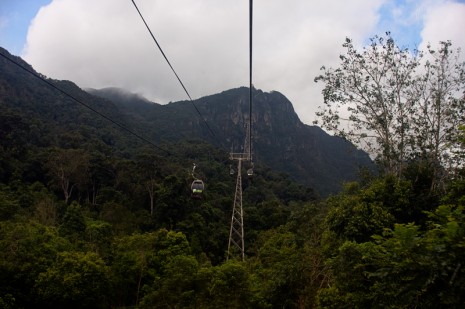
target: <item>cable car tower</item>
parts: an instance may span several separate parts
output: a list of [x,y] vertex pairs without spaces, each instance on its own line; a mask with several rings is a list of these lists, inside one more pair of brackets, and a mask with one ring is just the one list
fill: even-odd
[[[250,126],[247,126],[247,133],[244,145],[244,152],[238,153],[230,152],[230,160],[237,160],[237,173],[235,194],[230,229],[228,248],[227,258],[239,255],[243,262],[245,256],[244,233],[243,215],[242,192],[242,162],[247,161],[251,162],[252,160],[249,136]],[[251,168],[246,172],[250,177],[253,173],[253,169]]]
[[250,162],[250,167],[247,172],[248,176],[253,176],[252,145],[252,93],[253,89],[252,78],[252,32],[253,10],[253,0],[249,0],[249,76],[250,80],[249,91],[249,124],[247,125],[245,142],[242,153],[230,152],[230,160],[238,160],[237,169],[237,173],[235,194],[230,229],[227,258],[239,256],[243,262],[245,257],[244,232],[242,197],[242,162],[246,161]]

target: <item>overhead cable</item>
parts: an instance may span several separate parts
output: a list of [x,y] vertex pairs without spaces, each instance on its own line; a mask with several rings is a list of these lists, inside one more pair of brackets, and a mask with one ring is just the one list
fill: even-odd
[[252,45],[253,39],[252,41],[253,27],[253,0],[249,0],[249,79],[250,83],[249,88],[249,133],[248,131],[249,136],[248,140],[249,144],[249,156],[251,162],[252,160],[252,101],[253,97],[252,90],[253,92],[252,73]]
[[156,39],[150,28],[146,22],[144,18],[136,4],[134,0],[131,0],[134,6],[146,27],[155,43],[166,61],[179,82],[187,95],[192,105],[193,105],[199,116],[204,122],[207,128],[212,135],[212,136],[216,136],[212,130],[205,119],[202,115],[197,107],[193,101],[189,93],[178,75],[171,64],[166,55],[163,51],[160,45]]

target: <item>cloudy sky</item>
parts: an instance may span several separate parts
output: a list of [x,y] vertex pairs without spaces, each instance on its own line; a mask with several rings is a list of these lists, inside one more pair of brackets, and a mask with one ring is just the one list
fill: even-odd
[[[423,48],[428,41],[434,45],[443,40],[452,40],[454,47],[465,47],[465,0],[254,0],[253,81],[255,87],[267,91],[277,90],[290,99],[302,121],[309,124],[314,120],[317,107],[322,104],[321,86],[313,81],[321,66],[337,66],[345,37],[351,37],[360,48],[367,43],[370,37],[390,31],[400,47]],[[52,78],[70,80],[85,88],[120,87],[143,95],[154,102],[163,103],[187,99],[186,95],[157,48],[130,0],[0,0],[0,45],[29,62],[38,71]],[[241,86],[248,86],[248,0],[135,0],[155,36],[193,99]]]

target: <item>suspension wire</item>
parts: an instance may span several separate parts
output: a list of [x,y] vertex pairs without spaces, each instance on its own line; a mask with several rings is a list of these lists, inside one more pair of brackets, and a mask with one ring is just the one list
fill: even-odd
[[59,92],[69,98],[88,109],[97,114],[101,117],[109,121],[116,126],[134,136],[139,139],[164,152],[168,155],[173,155],[171,152],[155,144],[149,140],[129,129],[120,123],[103,114],[89,105],[83,102],[77,98],[66,91],[58,87],[34,71],[24,66],[18,62],[12,59],[0,52],[0,56],[1,56],[7,60],[40,80]]
[[162,49],[144,18],[136,4],[134,0],[131,0],[134,6],[146,27],[155,43],[166,61],[179,82],[187,95],[192,105],[193,105],[199,116],[204,122],[207,128],[211,134],[215,137],[214,133],[203,116],[202,115],[197,107],[193,101],[189,93],[171,64]]
[[249,136],[248,140],[249,144],[249,157],[251,162],[253,162],[252,157],[252,100],[253,96],[252,93],[253,89],[252,76],[252,38],[253,30],[252,32],[253,20],[253,0],[249,0],[249,78],[250,82],[249,89],[249,133],[248,131]]

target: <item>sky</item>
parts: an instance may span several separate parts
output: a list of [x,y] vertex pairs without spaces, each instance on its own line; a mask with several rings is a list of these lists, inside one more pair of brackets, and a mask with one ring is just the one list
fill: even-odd
[[[390,31],[399,47],[424,49],[428,42],[435,46],[439,41],[452,40],[453,47],[465,49],[465,0],[255,0],[253,30],[253,85],[264,91],[279,91],[291,101],[300,119],[307,124],[312,124],[318,106],[323,104],[322,85],[314,82],[322,66],[337,67],[345,38],[349,36],[360,49],[373,37]],[[0,0],[0,46],[26,60],[39,72],[53,79],[71,80],[83,88],[119,87],[144,96],[150,100],[162,104],[189,99],[153,41],[130,0]],[[249,0],[135,0],[154,35],[193,99],[249,84]]]

